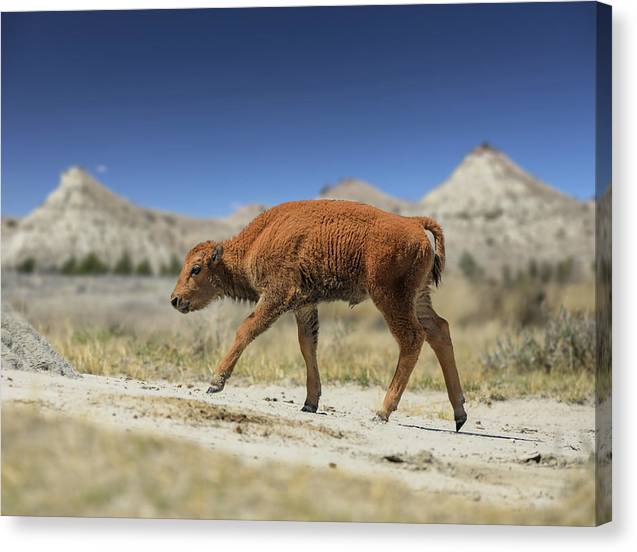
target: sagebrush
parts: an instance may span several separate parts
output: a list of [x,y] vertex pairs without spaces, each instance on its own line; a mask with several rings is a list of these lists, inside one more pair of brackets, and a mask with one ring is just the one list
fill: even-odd
[[529,330],[523,330],[517,335],[509,335],[497,340],[495,347],[482,356],[481,361],[485,368],[500,372],[512,372],[524,373],[540,369],[548,373],[595,373],[595,321],[592,314],[568,311],[562,307],[556,315],[548,318],[542,334]]

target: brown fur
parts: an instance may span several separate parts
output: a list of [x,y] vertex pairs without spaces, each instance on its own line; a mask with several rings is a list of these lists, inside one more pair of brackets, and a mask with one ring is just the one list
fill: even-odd
[[[316,412],[321,390],[316,354],[318,331],[317,303],[342,299],[354,305],[370,297],[384,317],[400,348],[399,362],[378,416],[385,420],[396,409],[425,340],[431,345],[441,365],[458,429],[466,419],[463,395],[458,376],[447,322],[436,314],[432,307],[429,292],[430,284],[440,282],[445,256],[444,239],[441,227],[430,217],[406,217],[385,212],[371,206],[349,201],[317,200],[284,203],[261,214],[234,238],[218,243],[209,241],[198,244],[188,253],[171,299],[174,306],[183,313],[203,308],[213,300],[225,296],[257,302],[254,312],[239,326],[233,345],[215,370],[209,393],[222,390],[242,352],[252,340],[267,329],[285,311],[294,311],[297,320],[299,343],[307,368],[307,396],[303,410]],[[431,245],[425,230],[431,231],[435,239],[435,251]],[[201,267],[198,274],[191,273],[194,266]]]

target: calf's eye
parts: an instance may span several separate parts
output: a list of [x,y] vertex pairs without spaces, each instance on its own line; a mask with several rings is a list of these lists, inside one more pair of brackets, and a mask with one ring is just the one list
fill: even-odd
[[191,275],[196,275],[200,273],[201,267],[197,265],[193,267],[191,271]]

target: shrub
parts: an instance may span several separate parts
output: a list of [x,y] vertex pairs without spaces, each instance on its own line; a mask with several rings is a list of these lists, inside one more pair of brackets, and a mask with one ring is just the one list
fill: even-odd
[[556,274],[555,274],[557,282],[561,284],[567,283],[569,281],[573,278],[574,270],[574,263],[573,258],[569,258],[565,260],[558,262],[556,266]]
[[595,370],[595,324],[592,316],[581,313],[573,313],[561,308],[557,315],[549,319],[545,326],[543,334],[539,337],[526,329],[515,336],[509,335],[498,341],[494,349],[481,356],[481,363],[487,369],[499,372],[512,371],[516,373],[523,373],[535,370],[543,370],[547,372],[574,373],[587,372],[593,374]]
[[557,316],[549,320],[544,334],[544,347],[549,361],[548,370],[555,365],[568,372],[578,372],[584,370],[595,372],[595,352],[596,333],[594,317],[578,313],[571,313],[562,307]]
[[133,264],[131,260],[130,256],[126,250],[117,262],[113,270],[114,273],[120,275],[128,275],[132,274],[133,270]]
[[135,270],[136,274],[143,276],[149,276],[153,274],[152,268],[149,261],[146,259],[142,261],[141,261]]
[[541,264],[539,271],[539,278],[543,283],[547,283],[551,281],[553,273],[553,267],[549,262],[545,262]]
[[88,253],[84,258],[78,265],[76,270],[76,274],[84,275],[88,275],[103,274],[108,272],[108,266],[100,260],[95,253]]
[[464,251],[461,256],[459,262],[459,266],[463,274],[467,279],[472,280],[480,280],[484,275],[484,271],[481,266],[477,263],[472,255],[468,252]]
[[511,309],[512,321],[521,327],[526,327],[545,323],[547,314],[545,309],[546,297],[546,293],[542,286],[537,283],[529,282],[520,282],[516,288],[516,291],[511,299]]
[[502,216],[504,212],[502,208],[496,208],[492,210],[485,213],[484,214],[484,218],[489,221],[494,220]]
[[508,265],[504,265],[502,268],[502,282],[505,287],[511,287],[513,284],[513,278],[512,274],[511,269]]
[[18,272],[25,273],[34,273],[36,263],[34,257],[28,257],[18,264],[16,268]]
[[62,274],[69,275],[76,274],[78,269],[78,264],[76,258],[72,256],[64,262],[60,270]]

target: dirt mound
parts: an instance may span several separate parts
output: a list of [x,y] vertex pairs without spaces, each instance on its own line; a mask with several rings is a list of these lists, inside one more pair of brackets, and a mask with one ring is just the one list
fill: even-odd
[[80,377],[72,366],[61,357],[50,345],[45,338],[38,334],[30,324],[13,312],[3,309],[1,324],[2,367],[6,369],[11,369],[31,371],[47,371],[70,377]]

